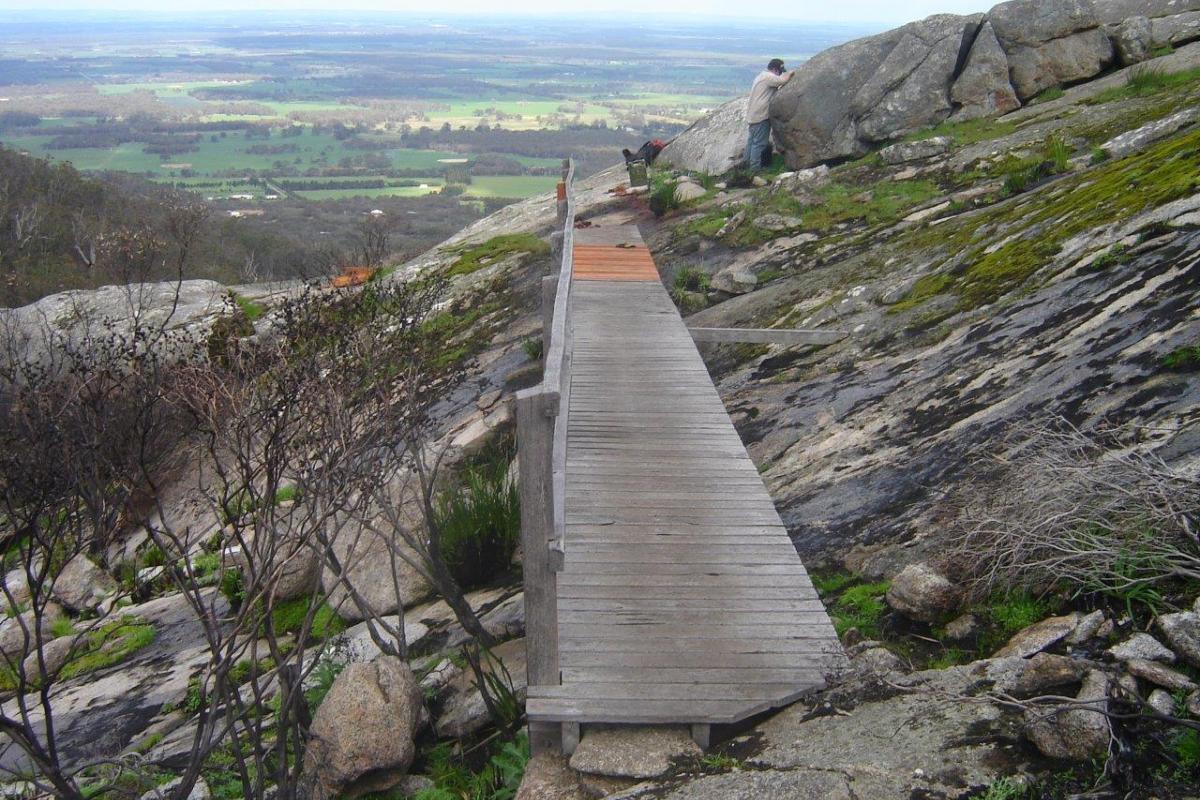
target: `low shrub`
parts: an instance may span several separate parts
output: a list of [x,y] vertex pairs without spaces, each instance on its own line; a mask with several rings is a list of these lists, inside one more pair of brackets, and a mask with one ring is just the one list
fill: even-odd
[[680,206],[675,194],[676,184],[665,181],[655,181],[648,200],[649,208],[656,216],[661,217]]
[[435,510],[435,527],[448,568],[462,587],[474,587],[484,584],[508,568],[520,536],[520,504],[518,488],[508,475],[508,458],[497,454],[491,461],[470,466],[464,471],[459,485],[440,493]]
[[534,336],[526,339],[522,341],[522,350],[530,361],[540,361],[543,357],[544,344],[541,336]]

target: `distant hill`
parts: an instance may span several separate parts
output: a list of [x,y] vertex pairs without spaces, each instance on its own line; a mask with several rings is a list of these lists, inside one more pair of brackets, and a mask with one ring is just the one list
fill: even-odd
[[243,274],[248,258],[260,273],[292,278],[317,267],[294,242],[242,220],[223,219],[193,196],[182,194],[131,176],[83,174],[67,163],[51,163],[0,146],[0,305],[19,306],[56,291],[97,287],[106,284],[177,278],[210,278],[227,283],[242,282],[253,276]]

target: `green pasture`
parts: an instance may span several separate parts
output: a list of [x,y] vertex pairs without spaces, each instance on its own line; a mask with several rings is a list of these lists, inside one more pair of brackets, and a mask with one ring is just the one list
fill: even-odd
[[[225,137],[204,134],[196,144],[197,150],[161,158],[156,154],[145,154],[142,143],[130,142],[111,148],[51,149],[45,146],[51,137],[33,135],[3,136],[0,141],[12,148],[29,151],[33,155],[71,162],[81,170],[117,170],[155,175],[173,175],[186,168],[199,175],[210,176],[240,171],[278,172],[281,166],[302,172],[313,167],[336,167],[343,158],[361,155],[367,152],[348,148],[331,134],[313,134],[310,130],[296,137],[247,138],[243,131],[229,131]],[[440,171],[439,159],[464,157],[454,152],[397,148],[380,152],[390,159],[393,168],[429,170],[432,174]],[[274,153],[250,153],[248,149],[257,145],[276,146],[283,144],[296,144],[296,152]],[[187,164],[191,166],[168,168],[163,164]]]
[[558,181],[557,176],[476,176],[466,188],[465,195],[471,197],[489,197],[526,198],[553,192]]
[[416,187],[388,187],[368,189],[362,188],[324,189],[316,190],[290,191],[289,194],[311,200],[324,200],[354,198],[395,197],[420,197],[440,191],[443,185],[440,179],[430,179],[426,188]]

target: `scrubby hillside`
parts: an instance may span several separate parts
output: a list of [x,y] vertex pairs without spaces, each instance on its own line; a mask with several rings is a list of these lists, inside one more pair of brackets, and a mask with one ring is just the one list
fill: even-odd
[[[638,223],[681,310],[695,326],[838,329],[847,336],[825,347],[704,345],[709,370],[827,604],[852,661],[826,692],[743,728],[719,731],[715,752],[698,757],[685,731],[585,737],[574,759],[539,758],[527,768],[517,725],[524,682],[523,604],[513,544],[511,393],[538,380],[540,277],[551,270],[552,198],[512,204],[366,286],[346,293],[186,284],[182,299],[169,289],[61,294],[6,315],[8,335],[50,330],[68,350],[135,309],[204,350],[185,385],[139,366],[121,398],[171,388],[145,418],[194,425],[178,408],[205,418],[155,470],[98,474],[72,501],[90,511],[97,497],[124,496],[95,517],[6,509],[30,529],[112,534],[104,544],[38,559],[15,529],[8,538],[5,714],[40,721],[36,703],[19,714],[14,690],[38,697],[27,632],[62,659],[53,673],[59,760],[90,796],[137,797],[152,784],[200,775],[218,798],[310,791],[322,796],[508,797],[526,773],[518,798],[880,798],[1189,797],[1200,776],[1200,503],[1195,482],[1200,465],[1200,43],[1191,44],[1195,3],[1018,2],[972,18],[940,17],[846,47],[879,60],[848,76],[847,105],[866,85],[901,125],[868,135],[867,107],[841,117],[846,146],[808,157],[784,133],[776,167],[757,178],[723,170],[743,128],[734,103],[682,135],[653,174],[649,197],[620,191],[626,172],[613,167],[578,185],[581,224]],[[976,116],[951,95],[991,32],[1011,92]],[[459,554],[451,560],[478,623],[422,558],[421,496]],[[445,454],[440,481],[425,488],[414,461],[398,469],[389,443]],[[392,417],[400,386],[396,364],[421,364],[420,415]],[[947,105],[932,103],[889,67],[915,60],[937,73]],[[1103,42],[1110,53],[1066,75],[1048,59]],[[1046,21],[1053,34],[1012,34],[1003,21],[1017,12]],[[198,748],[216,719],[238,719],[240,735]],[[28,767],[32,748],[10,745],[0,757],[4,767]],[[802,97],[778,96],[776,120],[799,119]],[[506,670],[464,642],[491,639]],[[353,535],[322,539],[347,513]],[[254,565],[265,556],[278,568],[264,585]],[[707,172],[685,166],[684,152],[709,157]],[[126,455],[129,442],[110,430],[111,452]],[[48,578],[30,598],[29,574]],[[121,766],[86,764],[122,754]]]

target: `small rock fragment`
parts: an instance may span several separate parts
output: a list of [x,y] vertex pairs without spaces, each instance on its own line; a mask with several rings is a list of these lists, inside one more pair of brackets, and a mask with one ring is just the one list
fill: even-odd
[[1172,691],[1181,690],[1191,690],[1197,688],[1195,683],[1191,679],[1179,672],[1156,662],[1137,659],[1132,659],[1125,662],[1126,669],[1135,676],[1156,685]]
[[1159,616],[1156,621],[1156,625],[1163,634],[1172,650],[1191,665],[1200,667],[1200,614],[1193,612],[1179,612]]
[[1096,635],[1105,620],[1105,616],[1102,610],[1097,609],[1084,616],[1079,622],[1075,628],[1066,638],[1066,642],[1071,645],[1081,645]]
[[1150,694],[1147,701],[1150,707],[1162,715],[1173,716],[1175,711],[1175,703],[1172,695],[1162,689],[1154,689]]
[[1025,714],[1025,733],[1033,744],[1047,757],[1073,761],[1083,761],[1107,752],[1110,738],[1110,727],[1107,717],[1101,712],[1106,709],[1109,680],[1103,672],[1092,670],[1086,677],[1076,699],[1090,704],[1086,706],[1077,705],[1055,709],[1047,707],[1030,709]]
[[670,768],[673,761],[687,757],[699,757],[703,753],[691,738],[688,729],[680,727],[631,727],[590,731],[584,735],[570,761],[570,766],[577,771],[608,776],[636,778],[654,778],[665,774]]
[[1006,645],[993,655],[997,658],[1014,656],[1027,657],[1046,649],[1060,641],[1072,632],[1078,624],[1078,614],[1072,613],[1067,615],[1048,618],[1032,625],[1014,635]]
[[961,592],[958,587],[927,564],[918,563],[907,566],[893,579],[886,595],[887,604],[903,615],[912,619],[927,622],[936,622],[955,610],[961,599]]
[[1139,631],[1126,640],[1106,650],[1115,660],[1124,661],[1131,659],[1139,659],[1169,663],[1173,663],[1176,659],[1176,655],[1151,635]]

